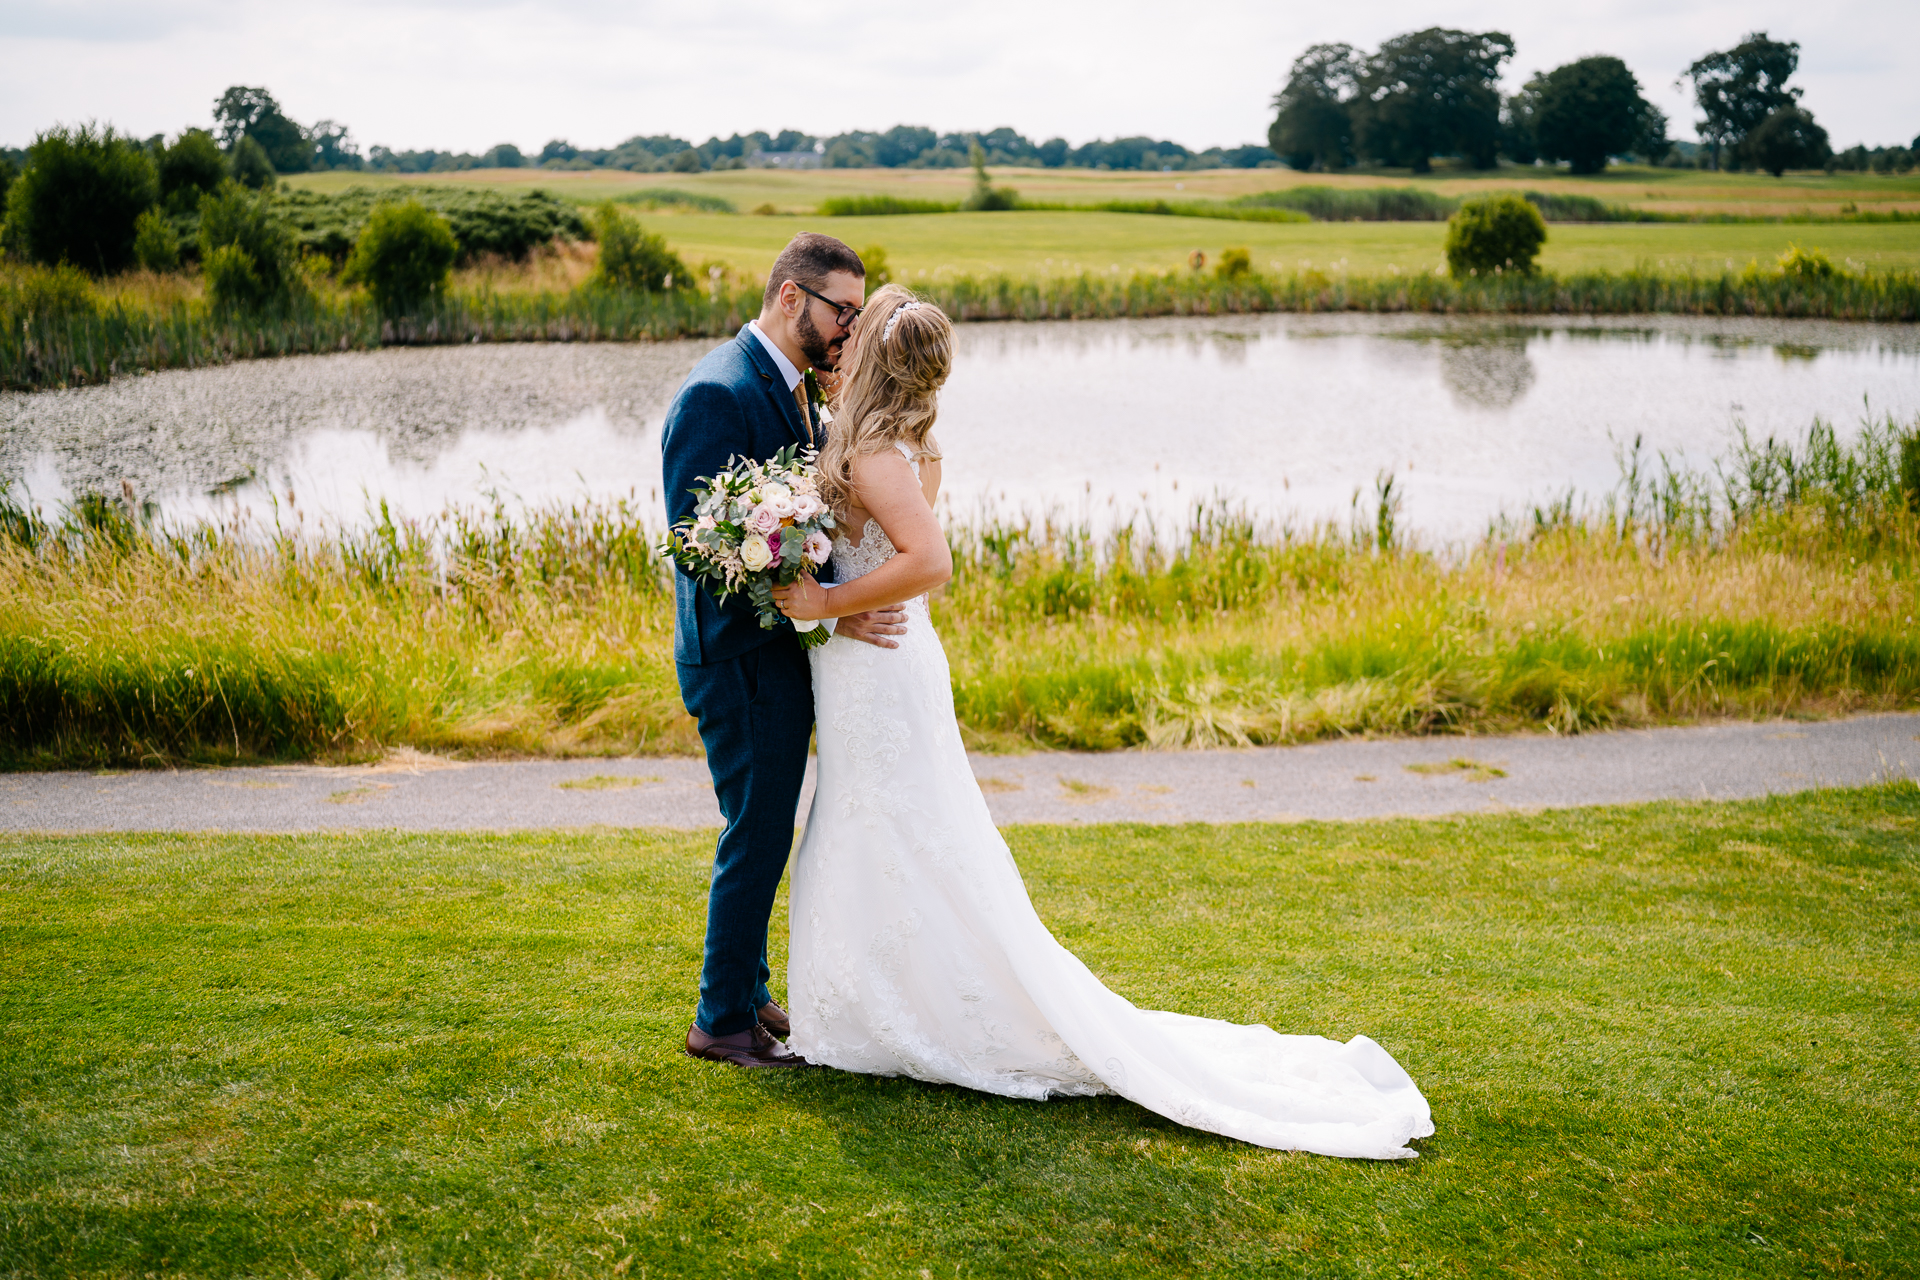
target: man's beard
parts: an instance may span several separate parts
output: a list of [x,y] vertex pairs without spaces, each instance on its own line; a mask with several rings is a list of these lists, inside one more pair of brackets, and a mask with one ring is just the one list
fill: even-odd
[[812,321],[809,306],[801,309],[796,321],[795,328],[801,350],[815,369],[830,370],[836,367],[843,339],[828,344]]

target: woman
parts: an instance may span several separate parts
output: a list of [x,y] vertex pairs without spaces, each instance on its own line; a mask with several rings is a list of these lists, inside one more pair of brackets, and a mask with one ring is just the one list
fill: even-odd
[[839,617],[908,598],[908,625],[897,650],[835,640],[811,652],[818,738],[818,786],[791,878],[789,992],[793,1049],[811,1062],[857,1072],[907,1076],[1021,1098],[1116,1093],[1183,1124],[1269,1147],[1359,1158],[1412,1158],[1409,1140],[1433,1133],[1428,1103],[1392,1056],[1364,1035],[1345,1043],[1136,1007],[1107,989],[1041,923],[975,782],[954,716],[948,663],[928,615],[926,592],[949,578],[952,561],[933,507],[942,474],[933,435],[937,393],[951,369],[954,333],[945,315],[891,284],[870,299],[843,363],[834,428],[820,457],[821,491],[841,519],[833,547],[834,587],[805,580],[777,593],[789,618]]

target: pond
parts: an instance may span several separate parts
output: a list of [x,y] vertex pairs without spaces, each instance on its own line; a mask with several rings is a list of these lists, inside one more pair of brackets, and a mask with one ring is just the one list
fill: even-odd
[[[1102,525],[1144,509],[1162,520],[1216,495],[1273,517],[1346,519],[1352,497],[1389,471],[1405,496],[1405,521],[1431,540],[1474,536],[1494,517],[1574,490],[1592,499],[1615,485],[1617,448],[1636,439],[1703,469],[1729,448],[1737,423],[1756,436],[1798,436],[1819,416],[1849,434],[1865,416],[1920,417],[1920,330],[1913,326],[1650,317],[1528,320],[1332,314],[961,326],[957,367],[943,395],[940,424],[952,511],[1049,512]],[[421,515],[497,493],[516,504],[620,495],[659,511],[659,427],[673,393],[711,341],[629,345],[535,344],[400,349],[262,361],[125,378],[103,387],[0,396],[0,478],[46,507],[82,492],[133,492],[176,520],[293,503],[309,522],[358,521],[382,498],[398,513]]]

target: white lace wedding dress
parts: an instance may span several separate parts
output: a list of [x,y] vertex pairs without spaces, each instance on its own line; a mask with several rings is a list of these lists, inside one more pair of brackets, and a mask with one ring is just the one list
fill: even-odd
[[[1040,921],[974,779],[955,720],[948,663],[923,597],[907,604],[907,631],[894,651],[839,637],[811,652],[818,738],[818,786],[791,875],[790,1046],[811,1061],[860,1073],[909,1076],[1019,1098],[1115,1093],[1182,1124],[1272,1148],[1376,1159],[1413,1157],[1408,1141],[1433,1133],[1428,1102],[1393,1057],[1365,1035],[1346,1043],[1136,1007],[1104,986]],[[868,521],[856,546],[834,539],[834,580],[846,583],[887,561],[894,549],[877,522]]]

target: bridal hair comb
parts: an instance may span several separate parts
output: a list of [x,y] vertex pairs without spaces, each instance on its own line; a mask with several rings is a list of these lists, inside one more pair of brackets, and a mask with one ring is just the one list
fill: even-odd
[[889,317],[883,329],[881,340],[884,343],[889,340],[894,329],[901,315],[908,311],[920,308],[923,304],[916,300],[903,303]]

